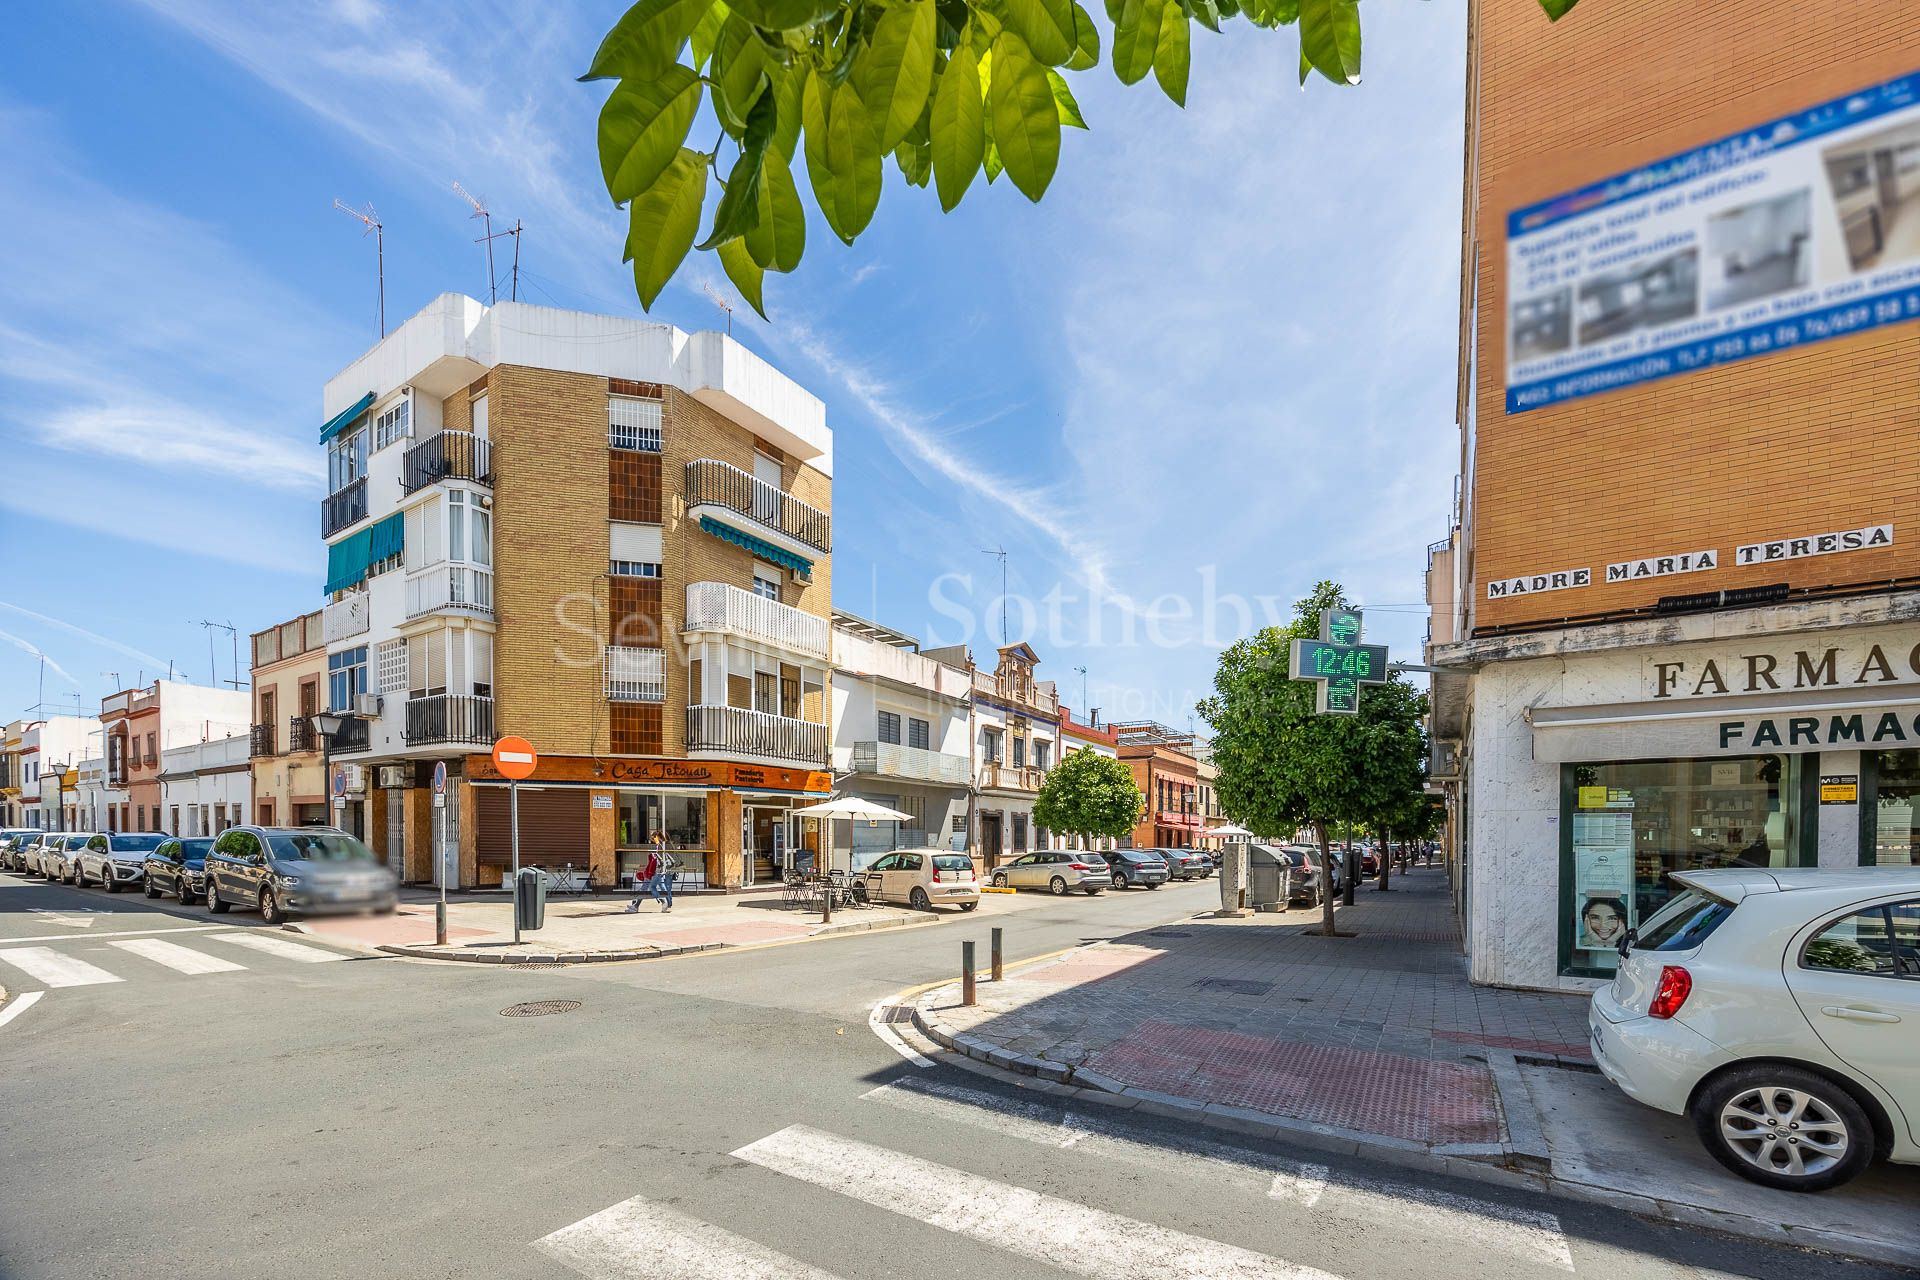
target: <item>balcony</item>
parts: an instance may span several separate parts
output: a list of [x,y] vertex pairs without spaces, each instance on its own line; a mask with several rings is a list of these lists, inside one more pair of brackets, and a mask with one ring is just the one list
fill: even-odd
[[983,790],[1038,792],[1044,782],[1046,771],[1036,766],[1028,765],[1009,765],[993,759],[982,763],[980,785]]
[[687,708],[686,747],[689,755],[697,753],[740,754],[778,759],[804,765],[824,766],[828,755],[828,726],[764,712],[722,705],[697,705]]
[[494,740],[494,700],[490,697],[467,695],[434,695],[411,699],[406,703],[404,737],[409,745],[445,743],[491,745]]
[[323,607],[323,640],[328,644],[367,633],[370,627],[369,595],[364,590],[347,594],[340,599]]
[[723,583],[697,582],[688,584],[683,630],[687,632],[716,632],[758,642],[823,662],[827,659],[830,628],[827,619],[760,597],[749,591]]
[[330,752],[335,755],[367,750],[370,745],[370,721],[356,717],[344,719],[340,727],[331,737]]
[[369,514],[366,478],[362,477],[322,501],[322,537],[326,538],[365,518]]
[[960,787],[967,785],[968,760],[963,756],[874,740],[854,742],[850,768],[857,774]]
[[309,718],[300,716],[290,717],[287,747],[288,754],[296,754],[313,752],[319,749],[318,739]]
[[490,441],[470,432],[444,430],[410,447],[403,456],[401,481],[404,491],[409,494],[429,485],[447,480],[465,480],[491,485]]
[[489,617],[493,612],[493,576],[488,570],[465,565],[439,565],[411,576],[406,581],[406,617],[410,619],[434,613],[452,613]]
[[685,481],[689,518],[698,522],[701,506],[727,511],[745,518],[777,543],[807,558],[831,553],[830,515],[729,463],[714,459],[696,459],[686,464]]
[[665,655],[662,649],[619,646],[608,646],[605,652],[605,695],[610,701],[633,702],[662,702],[665,698]]
[[254,758],[270,757],[277,754],[275,735],[275,726],[270,722],[251,725],[249,747],[249,757]]

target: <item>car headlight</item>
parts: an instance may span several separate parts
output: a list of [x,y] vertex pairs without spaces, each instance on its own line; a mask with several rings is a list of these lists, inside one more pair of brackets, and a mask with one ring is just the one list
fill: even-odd
[[298,876],[282,874],[277,877],[277,883],[282,887],[298,887],[301,882]]

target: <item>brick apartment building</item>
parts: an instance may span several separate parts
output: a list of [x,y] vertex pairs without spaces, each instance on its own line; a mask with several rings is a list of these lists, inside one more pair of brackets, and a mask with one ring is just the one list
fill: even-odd
[[1449,535],[1429,550],[1433,664],[1434,781],[1445,791],[1474,978],[1507,986],[1584,989],[1612,972],[1616,931],[1647,919],[1675,891],[1670,872],[1714,865],[1832,866],[1915,861],[1920,821],[1920,366],[1914,361],[1920,256],[1920,9],[1892,0],[1831,4],[1588,4],[1550,27],[1534,0],[1475,0],[1470,19],[1459,415],[1463,480]]
[[[828,728],[831,438],[821,402],[722,333],[687,334],[666,325],[444,294],[331,380],[324,391],[330,488],[321,516],[328,547],[326,707],[349,718],[331,742],[336,818],[361,834],[409,881],[495,886],[510,861],[506,792],[487,754],[495,737],[514,733],[535,743],[541,765],[520,798],[522,864],[572,867],[602,886],[633,875],[657,832],[680,854],[683,887],[737,888],[773,871],[797,837],[786,811],[830,791]],[[436,761],[448,765],[450,798],[436,810],[429,786]]]
[[1128,848],[1192,848],[1206,824],[1199,783],[1198,763],[1193,754],[1194,737],[1153,721],[1114,722],[1118,758],[1129,767],[1144,798],[1144,812],[1131,837]]

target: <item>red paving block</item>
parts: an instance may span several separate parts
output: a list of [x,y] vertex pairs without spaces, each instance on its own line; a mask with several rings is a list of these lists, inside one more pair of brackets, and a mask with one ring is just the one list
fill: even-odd
[[[434,911],[403,907],[392,915],[321,917],[306,918],[302,923],[314,936],[339,938],[370,945],[402,945],[420,943],[432,944],[435,940]],[[488,937],[487,931],[449,926],[448,940]]]
[[1151,1021],[1140,1024],[1132,1038],[1095,1054],[1086,1065],[1127,1084],[1211,1103],[1250,1108],[1276,1115],[1426,1143],[1497,1142],[1500,1136],[1493,1081],[1485,1068],[1350,1048],[1308,1044]]
[[1436,1031],[1430,1033],[1434,1039],[1460,1043],[1468,1043],[1520,1051],[1568,1057],[1591,1058],[1590,1046],[1585,1043],[1573,1044],[1484,1034],[1462,1031]]

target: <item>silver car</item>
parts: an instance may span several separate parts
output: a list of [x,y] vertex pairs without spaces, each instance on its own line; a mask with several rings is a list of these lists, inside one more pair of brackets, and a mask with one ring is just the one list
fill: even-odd
[[1110,870],[1100,855],[1081,852],[1044,851],[1022,855],[992,872],[992,885],[1004,888],[1046,888],[1056,895],[1064,895],[1077,888],[1092,896],[1113,884]]
[[95,833],[83,833],[54,833],[44,840],[39,855],[39,874],[51,880],[77,884],[74,878],[78,853]]
[[115,832],[93,835],[72,856],[74,883],[84,886],[95,882],[112,894],[121,890],[143,884],[146,856],[167,838],[162,832],[140,833]]
[[232,828],[218,837],[205,856],[205,903],[211,912],[222,915],[235,907],[259,910],[266,923],[279,924],[288,913],[311,914],[367,911],[392,913],[397,907],[398,879],[359,839],[339,829],[323,827],[290,828],[249,826]]

